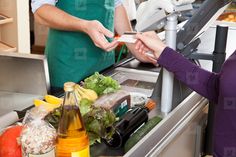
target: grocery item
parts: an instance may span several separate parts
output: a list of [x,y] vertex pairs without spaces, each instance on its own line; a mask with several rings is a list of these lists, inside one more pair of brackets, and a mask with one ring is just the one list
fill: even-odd
[[42,157],[46,157],[50,156],[51,157],[55,157],[55,146],[56,136],[57,138],[56,130],[48,123],[43,120],[39,119],[36,119],[28,123],[24,126],[22,131],[21,133],[20,140],[22,148],[22,151],[23,157],[29,157],[27,156],[34,157],[38,157],[38,156]]
[[40,106],[41,105],[52,105],[42,100],[38,99],[34,99],[34,102],[33,102],[36,107]]
[[91,110],[83,116],[83,117],[85,124],[86,129],[89,135],[90,141],[90,145],[92,145],[97,142],[99,143],[101,142],[101,138],[106,140],[111,139],[114,133],[114,129],[113,125],[116,121],[116,117],[112,111],[110,110],[104,109],[100,107],[97,107],[91,106]]
[[152,110],[155,106],[154,107],[153,103],[150,103],[145,106],[141,107],[142,106],[137,106],[130,109],[120,120],[120,121],[115,124],[115,133],[112,137],[112,138],[106,141],[106,144],[111,147],[116,148],[121,148],[130,136],[132,134],[142,125],[148,121],[148,112]]
[[45,95],[44,97],[45,101],[51,104],[57,105],[61,105],[63,101],[63,99],[56,97],[52,95]]
[[119,90],[119,91],[101,96],[97,101],[95,101],[93,105],[96,106],[101,107],[107,109],[109,109],[113,111],[117,117],[121,117],[123,115],[127,112],[131,105],[131,100],[130,93],[126,91],[122,90]]
[[115,92],[121,88],[118,82],[110,77],[111,76],[106,76],[102,75],[97,72],[95,74],[85,79],[84,84],[84,86],[85,88],[94,90],[98,95],[99,96],[101,95]]
[[58,131],[58,135],[56,147],[56,152],[57,156],[62,157],[75,157],[77,156],[88,157],[90,156],[89,149],[89,141],[87,133],[83,122],[78,103],[76,96],[74,91],[75,83],[71,82],[68,82],[64,84],[64,86],[65,94],[63,103],[61,116],[59,122]]
[[36,107],[43,106],[48,112],[52,111],[56,108],[60,107],[62,105],[60,104],[52,104],[39,99],[34,99],[34,104]]
[[132,92],[130,93],[131,97],[131,105],[132,107],[136,105],[145,105],[146,102],[148,98],[147,99],[147,95],[140,93],[136,92]]
[[131,136],[127,141],[124,146],[125,153],[126,152],[127,152],[139,141],[150,131],[162,120],[160,117],[156,116],[151,119],[144,125],[140,128],[133,134]]
[[4,131],[0,137],[0,157],[20,157],[22,156],[21,147],[19,143],[18,144],[18,139],[20,136],[22,130],[22,126],[16,125],[17,126],[12,126],[8,128],[5,130]]
[[45,116],[44,120],[51,124],[55,129],[58,129],[58,125],[61,115],[61,109],[63,108],[60,107],[55,109],[54,110]]
[[95,101],[98,97],[97,93],[93,90],[89,89],[86,89],[77,84],[76,86],[75,84],[75,92],[77,95],[78,100],[80,101],[82,99],[87,99],[91,101]]
[[93,101],[89,100],[85,98],[81,99],[81,100],[79,104],[80,112],[83,117],[84,115],[92,110],[92,107]]
[[[92,145],[96,143],[97,142],[101,142],[101,138],[105,139],[109,139],[113,134],[114,132],[113,125],[116,121],[116,117],[112,111],[110,110],[104,109],[100,107],[95,107],[93,106],[91,101],[87,99],[82,99],[79,104],[80,111],[84,121],[86,130],[89,136],[90,145]],[[46,116],[45,119],[47,121],[51,124],[56,128],[58,128],[59,118],[60,120],[61,114],[61,108],[56,108],[58,109],[55,109]]]
[[48,113],[47,109],[43,106],[38,106],[40,107],[36,107],[29,109],[31,110],[27,110],[22,123],[24,124],[22,125],[24,125],[31,122],[35,120],[42,119],[48,114]]

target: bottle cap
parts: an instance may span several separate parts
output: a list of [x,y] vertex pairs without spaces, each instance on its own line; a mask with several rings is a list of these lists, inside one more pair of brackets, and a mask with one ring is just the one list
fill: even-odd
[[75,83],[73,82],[67,82],[65,83],[64,84],[64,90],[69,92],[74,90]]
[[155,100],[149,99],[147,103],[145,105],[146,109],[147,107],[149,111],[150,111],[156,107],[156,102],[154,101]]

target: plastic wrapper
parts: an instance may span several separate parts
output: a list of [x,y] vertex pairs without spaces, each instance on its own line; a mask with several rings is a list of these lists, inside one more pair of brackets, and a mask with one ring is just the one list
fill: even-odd
[[48,113],[48,112],[44,106],[38,106],[40,107],[35,107],[27,111],[25,116],[23,120],[23,125],[24,125],[31,122],[32,121],[36,120],[37,119],[44,119],[44,118]]
[[30,155],[35,155],[52,154],[52,156],[51,157],[55,156],[55,151],[54,153],[56,138],[57,136],[56,131],[51,125],[43,120],[39,119],[36,119],[26,124],[23,129],[20,138],[20,142],[22,146],[22,149],[23,157],[27,157]]
[[23,121],[24,126],[22,132],[21,131],[20,142],[22,147],[22,151],[23,157],[27,157],[30,156],[34,157],[34,155],[43,155],[53,157],[55,156],[55,145],[57,136],[56,129],[51,125],[47,122],[43,120],[46,115],[48,114],[47,110],[43,107],[36,107],[29,110],[28,110],[25,117]]
[[131,100],[130,93],[126,91],[122,90],[120,90],[114,93],[108,94],[102,96],[97,100],[95,101],[93,105],[97,107],[101,107],[103,108],[112,110],[118,117],[122,116],[125,112],[127,112],[131,105]]

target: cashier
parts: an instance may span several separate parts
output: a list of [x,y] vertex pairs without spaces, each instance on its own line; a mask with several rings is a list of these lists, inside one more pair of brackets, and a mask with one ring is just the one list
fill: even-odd
[[[50,29],[47,41],[45,52],[47,56],[49,66],[50,82],[52,87],[62,87],[65,82],[69,81],[78,82],[82,79],[92,74],[96,71],[100,71],[114,64],[115,60],[114,52],[111,51],[119,44],[116,40],[112,41],[114,29],[120,35],[127,31],[131,31],[131,27],[125,10],[120,0],[32,0],[31,4],[32,6],[32,11],[34,12],[35,20],[39,23],[50,27]],[[156,62],[152,59],[150,57],[136,52],[134,45],[126,45],[136,58],[144,62]]]
[[[136,44],[136,49],[141,53],[145,53],[147,48],[151,50],[156,58],[158,63],[169,71],[174,73],[175,77],[203,96],[216,103],[216,112],[214,134],[214,157],[236,157],[236,90],[236,73],[235,69],[236,65],[236,51],[226,60],[222,68],[220,73],[213,73],[205,70],[201,68],[189,61],[185,58],[179,53],[168,47],[158,38],[155,32],[146,32],[148,33],[138,34],[137,38],[141,40]],[[142,44],[144,43],[146,47]]]

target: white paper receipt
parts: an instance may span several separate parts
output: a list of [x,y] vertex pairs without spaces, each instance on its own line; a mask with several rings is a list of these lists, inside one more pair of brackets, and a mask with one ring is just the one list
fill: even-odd
[[130,43],[135,43],[137,40],[135,36],[136,34],[136,32],[126,32],[128,33],[123,33],[125,34],[121,35],[121,37],[119,37],[117,41],[119,42]]

